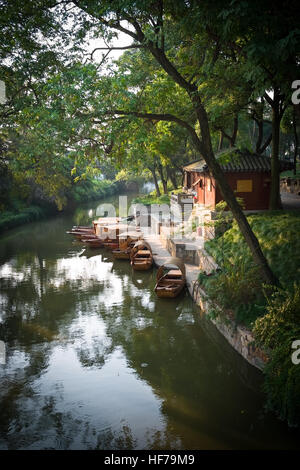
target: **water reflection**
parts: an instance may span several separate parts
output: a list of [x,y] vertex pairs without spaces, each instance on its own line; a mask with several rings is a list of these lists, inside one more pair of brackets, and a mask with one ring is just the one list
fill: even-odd
[[0,338],[7,343],[7,364],[0,367],[0,448],[21,449],[134,449],[139,448],[172,449],[288,447],[298,445],[297,435],[287,431],[286,427],[263,412],[261,395],[258,391],[260,376],[234,353],[211,325],[201,319],[199,312],[188,297],[183,295],[179,301],[159,299],[154,296],[155,270],[142,273],[133,272],[127,262],[113,260],[110,252],[102,250],[84,250],[81,244],[74,243],[64,232],[75,222],[87,223],[90,207],[77,212],[73,218],[66,216],[20,228],[2,237],[0,245],[0,306]]

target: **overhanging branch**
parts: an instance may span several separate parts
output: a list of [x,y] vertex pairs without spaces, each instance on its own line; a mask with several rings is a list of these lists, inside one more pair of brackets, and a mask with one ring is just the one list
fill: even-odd
[[[197,140],[198,148],[202,149],[201,153],[203,154],[205,153],[203,144],[192,126],[185,121],[169,113],[164,114],[158,113],[137,112],[120,110],[112,110],[110,111],[105,111],[103,114],[106,116],[111,115],[109,116],[113,116],[120,115],[118,116],[136,117],[149,120],[174,122],[186,129],[189,133],[193,141]],[[103,121],[95,119],[92,122],[95,124],[101,124]]]

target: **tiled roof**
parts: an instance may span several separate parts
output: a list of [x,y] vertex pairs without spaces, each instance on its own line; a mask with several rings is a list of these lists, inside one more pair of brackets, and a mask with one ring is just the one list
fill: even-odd
[[[217,155],[220,165],[224,172],[271,172],[271,158],[269,157],[236,150],[232,152],[224,152]],[[208,167],[205,161],[202,159],[183,167],[184,170],[195,172],[204,172],[208,171]],[[283,160],[280,160],[280,171],[291,169],[293,166],[291,162]]]

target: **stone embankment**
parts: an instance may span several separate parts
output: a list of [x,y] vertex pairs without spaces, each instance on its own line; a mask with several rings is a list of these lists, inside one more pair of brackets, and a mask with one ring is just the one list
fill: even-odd
[[[210,318],[220,332],[227,340],[233,348],[247,360],[250,364],[259,369],[262,370],[266,361],[266,356],[263,351],[258,348],[254,345],[254,339],[251,331],[246,328],[236,324],[233,319],[233,315],[229,312],[225,313],[220,311],[217,306],[212,304],[207,297],[205,293],[198,283],[198,275],[200,270],[204,271],[208,274],[216,269],[217,265],[211,256],[209,256],[203,248],[198,250],[199,265],[185,263],[187,287],[193,299],[200,307],[204,314],[208,314],[212,310],[219,310],[220,314],[215,317],[210,316]],[[161,266],[172,254],[163,245],[163,243],[168,247],[168,243],[162,242],[158,234],[153,234],[147,235],[145,232],[145,238],[149,243],[152,249],[153,253],[154,262],[156,266]]]

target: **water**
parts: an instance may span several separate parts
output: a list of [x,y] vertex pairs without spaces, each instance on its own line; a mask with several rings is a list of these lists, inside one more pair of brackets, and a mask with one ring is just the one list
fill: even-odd
[[184,449],[297,448],[300,435],[263,411],[263,396],[260,392],[262,376],[235,353],[210,322],[200,316],[200,312],[186,293],[176,300],[157,299],[154,293],[155,269],[149,272],[133,272],[127,261],[114,261],[109,250],[87,250],[64,232],[75,223],[87,223],[94,217],[96,203],[86,205],[74,213],[27,225],[8,232],[0,238],[0,339],[6,343],[6,364],[0,366],[0,449]]

